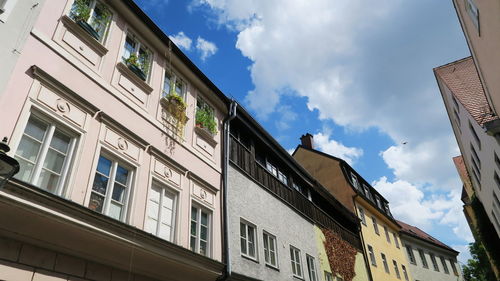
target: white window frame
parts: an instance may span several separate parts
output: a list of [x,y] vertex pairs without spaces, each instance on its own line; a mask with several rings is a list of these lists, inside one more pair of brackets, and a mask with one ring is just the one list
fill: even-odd
[[[90,15],[86,22],[87,24],[91,25],[91,24],[93,17],[95,8],[97,4],[97,2],[99,2],[106,7],[110,14],[110,18],[106,26],[101,38],[96,40],[102,44],[106,39],[107,38],[110,27],[112,21],[113,15],[109,6],[102,1],[96,0],[89,0],[90,2],[90,7],[89,5],[90,11]],[[70,10],[68,14],[68,15],[71,19],[71,11],[73,6],[76,1],[77,0],[74,0],[72,5],[70,6]]]
[[[255,260],[257,260],[258,253],[257,242],[257,227],[254,225],[243,219],[240,219],[240,252],[242,256]],[[245,251],[241,246],[244,242],[245,247]],[[253,255],[250,254],[250,249],[253,249]],[[249,232],[251,228],[253,230],[253,234]]]
[[413,251],[413,249],[410,245],[406,244],[405,246],[407,253],[409,262],[412,264],[416,265],[417,264],[416,261]]
[[386,255],[383,253],[381,253],[381,256],[384,267],[386,273],[390,274],[389,267],[387,261]]
[[367,245],[369,255],[370,259],[371,265],[376,266],[377,266],[376,258],[375,255],[373,247],[371,245]]
[[[164,184],[158,181],[154,180],[150,188],[150,192],[155,187],[160,190],[161,190],[160,195],[158,212],[156,229],[156,233],[152,233],[155,235],[170,242],[175,242],[177,227],[178,200],[179,194],[175,191]],[[172,216],[170,237],[167,238],[160,236],[160,228],[162,221],[163,215],[163,201],[167,193],[172,195],[173,199]],[[146,215],[146,221],[149,216],[149,209],[151,202],[149,195],[148,200]]]
[[306,254],[306,261],[308,269],[309,280],[312,281],[319,281],[318,279],[316,267],[315,261],[314,257],[310,256],[311,255]]
[[[263,244],[264,250],[265,264],[275,268],[279,268],[278,258],[278,254],[277,241],[276,236],[273,235],[266,231],[263,231],[263,239],[264,243]],[[270,244],[274,246],[274,250],[273,252],[270,248]],[[272,261],[271,257],[274,256],[275,264],[272,263]]]
[[290,256],[292,271],[293,277],[301,278],[302,280],[303,276],[303,269],[301,261],[300,249],[290,245]]
[[134,51],[129,55],[135,54],[139,60],[139,52],[141,48],[144,49],[149,56],[149,60],[150,66],[149,64],[149,69],[147,69],[146,78],[145,82],[147,83],[150,79],[152,72],[153,62],[154,58],[153,57],[153,53],[143,42],[139,37],[135,35],[132,31],[128,30],[129,31],[125,32],[125,36],[124,40],[122,44],[121,61],[126,65],[125,61],[129,58],[124,56],[127,50],[126,46],[127,42],[127,37],[130,37],[136,44]]
[[[127,219],[129,203],[130,196],[133,186],[135,177],[136,167],[133,166],[119,157],[105,150],[101,149],[101,150],[97,158],[95,166],[93,171],[93,175],[90,187],[90,196],[88,205],[92,204],[90,203],[91,194],[95,192],[93,189],[93,185],[97,171],[99,160],[101,156],[111,161],[111,168],[110,173],[108,177],[108,183],[106,189],[106,193],[104,196],[104,204],[100,213],[110,217],[109,212],[111,203],[112,197],[115,186],[116,177],[116,173],[118,166],[125,168],[129,173],[127,178],[127,182],[125,186],[125,191],[123,203],[122,205],[123,207],[120,218],[117,220],[124,221]],[[103,194],[98,193],[99,197]]]
[[[33,164],[34,164],[28,183],[32,184],[36,186],[43,168],[43,165],[47,155],[50,145],[56,129],[67,136],[71,138],[62,168],[59,181],[54,193],[63,197],[70,173],[70,168],[74,160],[76,147],[80,136],[79,134],[75,133],[62,124],[56,122],[51,118],[31,112],[29,117],[26,122],[20,136],[18,144],[15,151],[15,156]],[[17,151],[25,133],[24,133],[28,124],[33,119],[47,126],[35,162],[29,160],[17,155]],[[26,137],[31,138],[31,137],[26,135]]]
[[366,225],[365,226],[367,225],[366,220],[365,212],[363,208],[359,206],[358,209],[359,214],[362,224]]
[[[183,78],[182,78],[176,73],[173,70],[165,69],[163,77],[163,81],[162,85],[163,88],[161,93],[161,97],[165,97],[169,95],[172,85],[174,85],[174,93],[175,93],[181,97],[184,101],[186,101],[187,91],[187,84]],[[170,81],[169,87],[167,90],[165,87],[166,77],[167,75],[171,76]],[[175,91],[176,86],[177,82],[181,84],[181,92],[180,94]]]
[[[201,214],[203,213],[207,214],[207,238],[205,242],[207,243],[206,256],[211,258],[211,253],[212,245],[211,241],[212,233],[212,211],[194,202],[193,201],[190,210],[190,214],[189,218],[191,223],[190,224],[190,249],[195,252],[201,254],[200,251],[201,237],[200,239],[201,227],[202,227],[201,222]],[[192,219],[192,214],[193,208],[196,209],[197,215],[197,221],[195,222],[196,226],[196,234],[194,237],[191,232],[192,224],[193,220]],[[191,242],[191,238],[195,238],[195,245],[193,249]]]
[[356,188],[354,189],[359,189],[359,183],[357,178],[355,174],[351,172],[350,174],[351,176],[351,181],[353,185]]

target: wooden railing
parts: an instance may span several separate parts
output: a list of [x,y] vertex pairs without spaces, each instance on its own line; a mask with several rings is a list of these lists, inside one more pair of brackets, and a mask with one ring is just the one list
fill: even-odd
[[287,204],[291,206],[294,210],[320,226],[326,228],[330,229],[341,236],[345,240],[358,249],[362,250],[361,242],[358,234],[350,231],[341,225],[333,218],[319,207],[310,201],[298,191],[285,185],[273,175],[263,166],[255,160],[250,150],[245,147],[237,140],[231,137],[230,148],[230,161],[237,166],[251,178],[277,197],[284,201]]

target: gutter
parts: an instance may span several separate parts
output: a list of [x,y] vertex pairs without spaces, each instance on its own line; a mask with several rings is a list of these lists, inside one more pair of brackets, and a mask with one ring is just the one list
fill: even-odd
[[221,276],[216,280],[222,281],[226,280],[231,277],[232,272],[231,265],[229,239],[228,240],[229,235],[228,212],[227,208],[228,184],[227,185],[228,177],[229,158],[230,128],[230,123],[236,116],[238,103],[233,99],[231,99],[228,116],[223,120],[224,141],[223,170],[223,191],[222,202],[223,240],[224,253],[223,258],[223,262],[225,265],[225,270],[222,276]]

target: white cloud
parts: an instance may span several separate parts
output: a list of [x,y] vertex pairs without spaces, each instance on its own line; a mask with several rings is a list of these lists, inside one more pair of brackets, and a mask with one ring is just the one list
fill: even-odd
[[354,162],[363,155],[363,150],[359,148],[352,147],[348,147],[337,141],[330,139],[330,133],[321,133],[321,132],[313,135],[315,148],[321,151],[331,155],[335,156],[344,160],[350,164]]
[[175,35],[168,36],[170,37],[170,38],[173,42],[175,44],[180,48],[184,50],[189,51],[191,48],[192,43],[192,39],[187,36],[184,32],[181,31]]
[[451,247],[457,251],[461,252],[460,253],[457,258],[460,263],[461,263],[460,268],[461,268],[463,264],[467,264],[468,259],[471,259],[471,254],[470,254],[468,245],[452,245]]
[[275,120],[275,125],[278,129],[282,131],[290,128],[293,123],[297,118],[297,114],[292,110],[291,106],[287,105],[282,105],[277,108],[277,112],[281,113],[280,114],[280,118],[276,121]]
[[200,58],[204,61],[209,57],[213,55],[217,52],[218,49],[216,45],[212,42],[210,42],[200,37],[198,37],[196,43],[196,48],[201,54]]

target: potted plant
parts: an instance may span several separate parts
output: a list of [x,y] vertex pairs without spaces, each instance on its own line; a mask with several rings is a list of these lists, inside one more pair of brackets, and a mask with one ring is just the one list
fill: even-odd
[[138,77],[144,81],[146,80],[147,76],[145,72],[143,70],[143,66],[142,66],[140,61],[137,56],[138,55],[132,54],[126,59],[125,58],[125,63],[130,70],[135,73]]
[[111,18],[111,13],[107,7],[103,4],[99,2],[97,2],[94,10],[95,14],[95,16],[91,24],[97,35],[96,40],[100,41],[104,35],[105,32]]
[[175,127],[177,132],[182,132],[184,126],[187,122],[188,118],[186,114],[186,110],[187,106],[183,98],[177,94],[174,90],[173,82],[170,86],[169,93],[161,98],[160,102],[163,107],[169,114],[175,118]]
[[97,40],[99,40],[99,34],[95,31],[93,27],[87,23],[87,22],[90,17],[90,15],[91,11],[89,3],[90,4],[88,0],[75,0],[71,12],[71,17],[80,27],[86,31],[93,37]]
[[201,107],[203,108],[198,108],[196,112],[195,121],[197,127],[207,130],[210,134],[215,135],[217,132],[217,124],[215,120],[213,111],[209,109],[205,108]]

